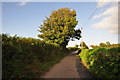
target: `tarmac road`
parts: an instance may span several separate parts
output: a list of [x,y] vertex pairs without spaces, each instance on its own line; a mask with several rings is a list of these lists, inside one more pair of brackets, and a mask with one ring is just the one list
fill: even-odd
[[69,55],[65,57],[64,57],[60,62],[56,64],[47,72],[40,77],[43,78],[82,78],[80,79],[85,78],[93,78],[90,72],[85,68],[80,60],[79,56],[73,55]]

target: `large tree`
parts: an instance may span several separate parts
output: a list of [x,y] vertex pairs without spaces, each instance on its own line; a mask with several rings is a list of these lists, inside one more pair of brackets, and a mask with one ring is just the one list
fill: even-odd
[[70,40],[78,39],[79,40],[81,36],[80,35],[81,31],[79,30],[81,29],[75,30],[75,28],[78,22],[76,19],[76,11],[74,10],[72,10],[68,8],[60,8],[60,9],[53,11],[52,12],[50,16],[45,18],[47,19],[45,20],[44,20],[42,25],[38,28],[40,28],[38,31],[43,34],[39,34],[38,37],[42,38],[44,41],[53,42],[51,43],[56,43],[63,47],[67,47],[66,46]]

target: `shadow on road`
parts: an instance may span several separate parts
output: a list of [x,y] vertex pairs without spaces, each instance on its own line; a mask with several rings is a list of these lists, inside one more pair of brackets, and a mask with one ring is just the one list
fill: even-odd
[[89,70],[83,65],[81,60],[78,58],[76,60],[76,65],[77,71],[80,77],[80,80],[97,80]]

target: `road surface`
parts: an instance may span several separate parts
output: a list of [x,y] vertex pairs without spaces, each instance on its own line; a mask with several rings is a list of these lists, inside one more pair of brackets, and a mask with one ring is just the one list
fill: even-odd
[[40,77],[42,78],[93,78],[90,72],[85,68],[80,60],[79,56],[73,55],[69,55],[65,57],[60,61],[60,62],[56,64],[47,72]]

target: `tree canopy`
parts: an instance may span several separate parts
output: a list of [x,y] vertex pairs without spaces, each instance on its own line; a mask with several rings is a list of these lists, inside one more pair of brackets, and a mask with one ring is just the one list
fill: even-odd
[[82,42],[80,43],[81,49],[89,49],[87,45],[86,46],[85,42]]
[[66,46],[70,40],[78,39],[79,40],[81,36],[80,37],[81,30],[79,29],[75,30],[75,28],[78,22],[76,19],[76,11],[74,10],[72,10],[68,8],[60,8],[60,9],[53,11],[52,11],[51,15],[44,20],[42,25],[38,28],[40,28],[38,31],[43,34],[39,34],[38,37],[42,38],[43,40],[49,42],[56,43],[63,47],[67,47]]

